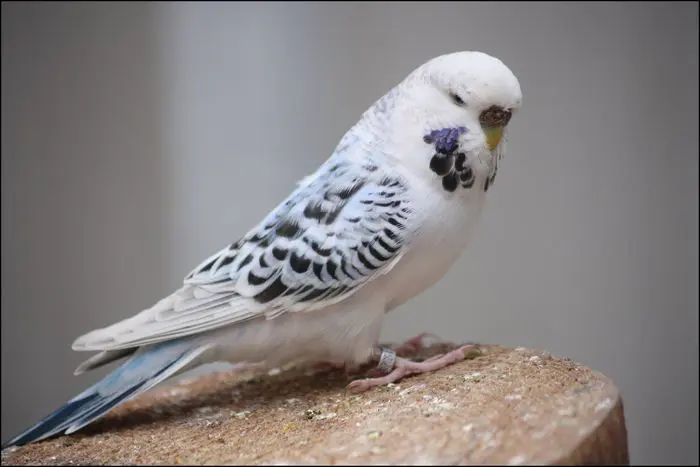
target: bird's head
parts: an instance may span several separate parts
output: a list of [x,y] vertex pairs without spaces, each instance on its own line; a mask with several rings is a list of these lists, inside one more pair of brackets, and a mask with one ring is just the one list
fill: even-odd
[[467,51],[439,56],[427,62],[413,72],[402,84],[408,102],[412,101],[417,113],[421,115],[423,121],[432,129],[465,126],[469,132],[481,132],[488,148],[492,151],[497,147],[508,124],[521,105],[522,97],[519,81],[510,69],[500,60],[484,53]]
[[450,146],[450,141],[430,141],[441,138],[450,140],[449,129],[456,129],[451,135],[457,137],[458,150],[480,158],[484,155],[489,159],[502,155],[507,126],[521,105],[522,95],[519,81],[510,69],[500,60],[482,52],[464,51],[439,56],[425,63],[412,72],[396,89],[393,120],[401,134],[393,135],[395,139],[405,140],[407,134],[424,136],[426,141]]

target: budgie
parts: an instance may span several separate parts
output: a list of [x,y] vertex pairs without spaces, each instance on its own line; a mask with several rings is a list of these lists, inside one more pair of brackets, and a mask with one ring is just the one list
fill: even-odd
[[381,376],[353,380],[347,388],[356,392],[400,380],[408,375],[434,371],[464,358],[464,347],[422,363],[397,356],[393,350],[379,347],[378,340],[386,314],[432,286],[448,272],[468,243],[506,149],[508,124],[521,106],[522,96],[519,80],[502,61],[482,52],[466,51],[439,56],[423,63],[373,104],[343,136],[331,156],[312,174],[301,180],[290,195],[241,238],[206,259],[186,276],[181,288],[130,318],[80,336],[72,345],[75,351],[98,351],[75,370],[75,375],[124,358],[122,366],[7,443],[5,447],[33,442],[62,433],[68,435],[88,425],[118,405],[184,371],[212,361],[279,367],[295,361],[360,365],[377,360]]

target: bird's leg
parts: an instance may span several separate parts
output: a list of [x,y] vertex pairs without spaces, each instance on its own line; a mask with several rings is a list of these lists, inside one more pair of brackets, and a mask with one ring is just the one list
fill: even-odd
[[398,356],[404,356],[413,354],[425,348],[424,343],[424,339],[429,337],[438,342],[442,340],[434,334],[425,332],[418,335],[407,340],[399,346],[394,348],[394,350]]
[[339,370],[346,366],[346,362],[340,361],[323,361],[314,364],[313,367],[314,371],[323,373],[328,372]]
[[[468,344],[450,352],[432,358],[421,362],[417,362],[395,356],[391,350],[381,350],[380,362],[378,368],[383,366],[384,371],[388,371],[388,374],[380,377],[361,379],[353,381],[346,387],[350,392],[357,393],[363,392],[374,387],[391,383],[398,381],[406,376],[436,371],[462,360],[466,358],[470,350],[474,349],[478,347],[472,344]],[[391,362],[391,369],[387,368],[387,362]]]

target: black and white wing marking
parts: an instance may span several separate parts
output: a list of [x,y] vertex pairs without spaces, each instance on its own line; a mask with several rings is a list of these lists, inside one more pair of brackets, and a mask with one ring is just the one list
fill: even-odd
[[232,290],[239,296],[252,299],[256,304],[264,305],[266,316],[288,311],[306,311],[327,306],[344,298],[377,274],[385,272],[401,255],[405,226],[411,214],[405,185],[397,178],[376,173],[376,166],[368,163],[361,168],[342,162],[329,164],[327,170],[298,190],[257,227],[240,240],[203,263],[186,277],[185,283],[211,290]]
[[103,330],[92,339],[87,336],[76,341],[73,348],[83,350],[112,350],[148,344],[202,332],[261,316],[271,318],[285,312],[304,312],[322,308],[345,299],[378,275],[388,272],[403,255],[406,236],[406,227],[412,215],[406,184],[397,177],[380,173],[377,166],[369,161],[361,165],[337,159],[328,161],[318,172],[304,181],[290,196],[244,237],[204,261],[185,278],[183,287],[151,308],[130,319]]

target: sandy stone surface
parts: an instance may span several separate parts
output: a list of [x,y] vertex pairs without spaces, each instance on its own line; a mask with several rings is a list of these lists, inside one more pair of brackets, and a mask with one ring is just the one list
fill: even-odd
[[[77,434],[3,451],[2,465],[243,464],[283,465],[300,464],[507,464],[629,464],[622,401],[616,387],[607,377],[569,360],[522,348],[514,349],[484,345],[479,355],[469,355],[465,360],[435,373],[407,378],[395,385],[380,387],[358,395],[349,394],[345,388],[348,382],[363,375],[348,375],[342,370],[320,373],[301,368],[271,374],[225,371],[153,390],[125,404]],[[424,358],[453,347],[442,344],[425,349],[417,358]]]

